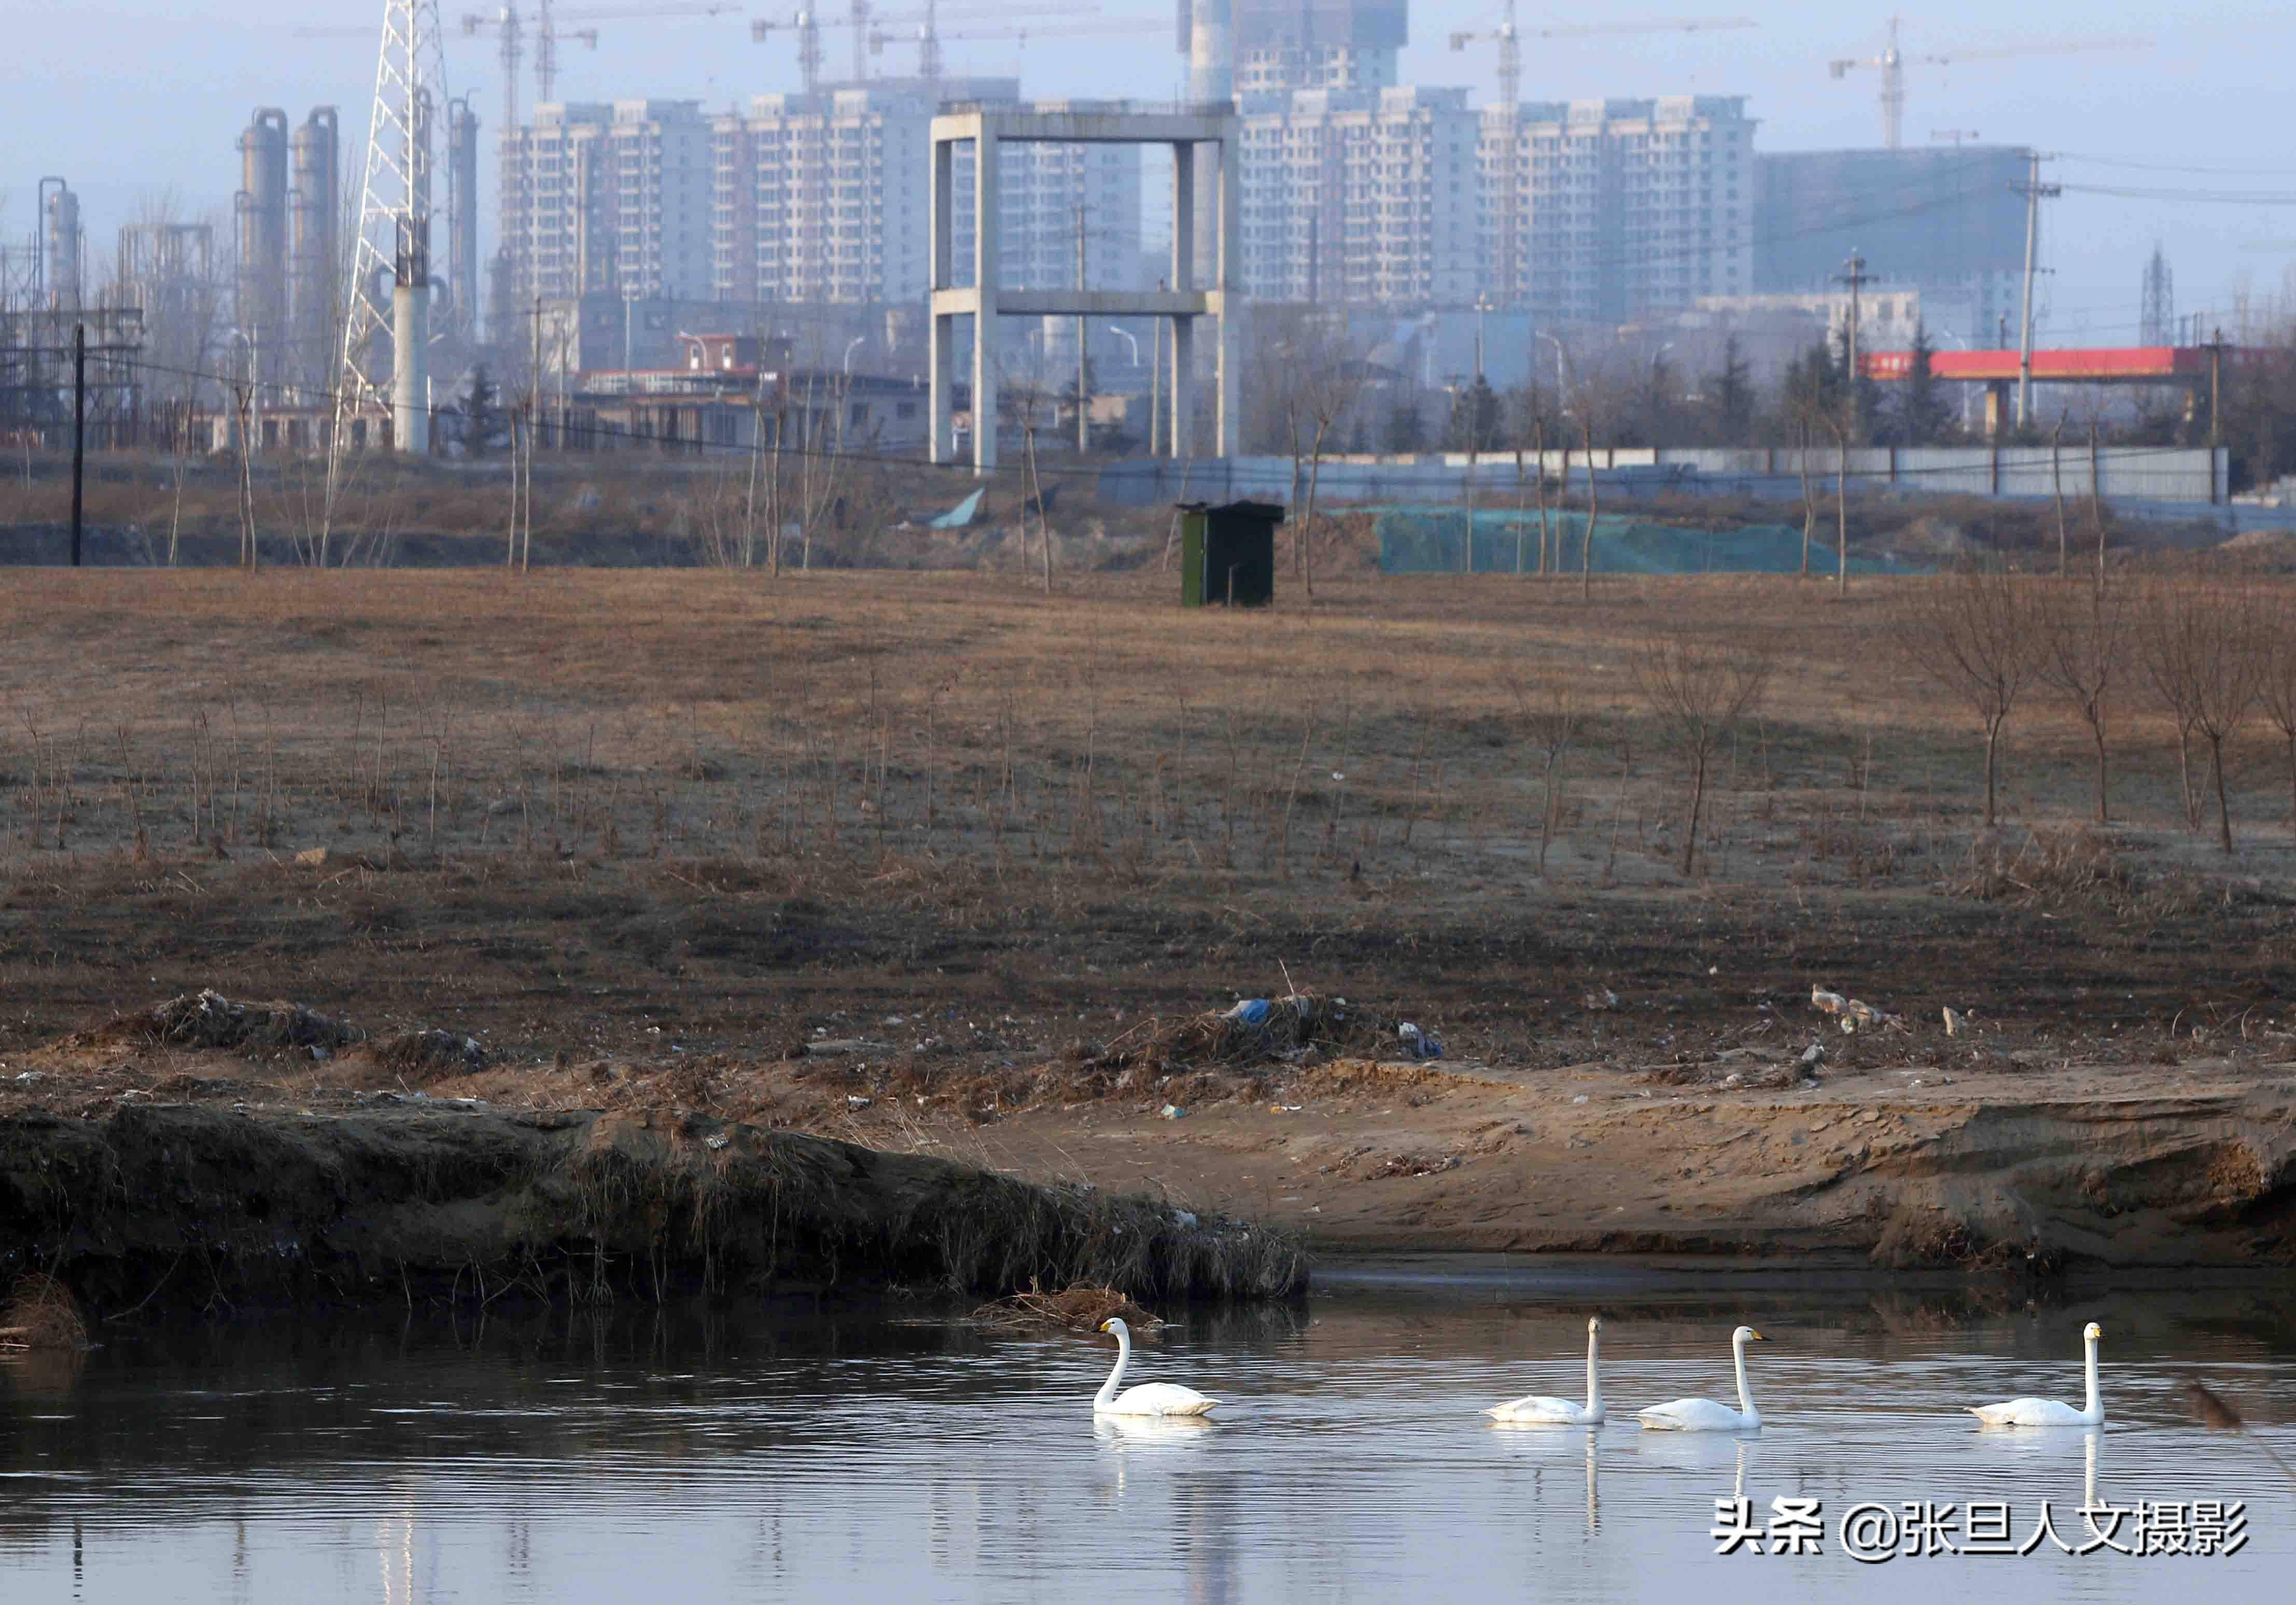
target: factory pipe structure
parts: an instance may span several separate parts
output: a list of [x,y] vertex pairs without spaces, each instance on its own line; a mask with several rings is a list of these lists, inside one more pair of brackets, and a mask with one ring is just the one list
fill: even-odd
[[53,189],[45,191],[41,223],[45,239],[45,284],[46,305],[50,310],[78,310],[83,306],[82,262],[83,234],[78,197],[62,179],[45,179],[42,185],[53,184]]
[[340,317],[343,269],[339,246],[340,208],[339,116],[335,107],[316,107],[291,137],[291,314],[294,332],[294,381],[316,392],[324,392],[331,381]]
[[480,271],[478,244],[480,121],[467,100],[457,96],[447,103],[447,324],[467,344],[476,343],[480,299]]
[[259,108],[239,140],[242,166],[242,185],[234,198],[237,257],[237,322],[262,353],[263,373],[250,376],[261,383],[275,377],[285,348],[289,247],[289,124],[286,111],[278,108]]

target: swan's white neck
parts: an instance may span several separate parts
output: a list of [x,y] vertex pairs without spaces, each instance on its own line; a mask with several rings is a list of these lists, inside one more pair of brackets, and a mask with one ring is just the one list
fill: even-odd
[[1591,1415],[1602,1411],[1602,1398],[1599,1377],[1599,1331],[1590,1331],[1587,1364],[1587,1413]]
[[1737,1393],[1742,1413],[1751,1420],[1758,1420],[1759,1416],[1751,1396],[1746,1365],[1746,1339],[1742,1337],[1734,1337],[1734,1349]]
[[2095,1338],[2087,1338],[2085,1342],[2086,1400],[2083,1413],[2094,1421],[2101,1421],[2103,1415],[2099,1383],[2099,1345]]
[[1131,1345],[1128,1330],[1119,1327],[1115,1332],[1119,1347],[1119,1355],[1109,1376],[1095,1397],[1095,1408],[1105,1407],[1115,1397],[1131,1354]]

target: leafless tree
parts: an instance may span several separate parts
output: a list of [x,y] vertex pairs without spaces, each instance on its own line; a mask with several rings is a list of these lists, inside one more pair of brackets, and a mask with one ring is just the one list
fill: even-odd
[[2291,831],[2296,831],[2296,596],[2283,594],[2267,618],[2259,621],[2259,701],[2266,716],[2283,738],[2288,759],[2292,793]]
[[1690,793],[1681,871],[1685,877],[1693,873],[1703,803],[1712,762],[1739,723],[1757,709],[1767,689],[1772,662],[1766,654],[1670,635],[1652,642],[1639,653],[1635,665],[1636,680],[1664,742],[1681,757],[1689,769]]
[[238,447],[239,507],[242,525],[241,567],[251,570],[259,567],[250,462],[254,448],[251,397],[252,383],[242,381],[234,386],[239,432]]
[[1847,534],[1846,494],[1847,465],[1849,435],[1844,422],[1831,410],[1824,414],[1825,421],[1835,439],[1837,478],[1837,595],[1847,594]]
[[1559,822],[1563,762],[1580,735],[1585,718],[1566,688],[1549,681],[1533,692],[1516,676],[1508,681],[1530,742],[1541,758],[1542,804],[1538,828],[1538,868],[1542,878],[1546,875],[1550,842]]
[[2053,489],[2058,545],[2058,577],[2062,577],[2069,572],[2069,553],[2066,515],[2062,471],[2062,438],[2069,415],[2069,409],[2062,409],[2052,432],[2051,442]]
[[1809,575],[1816,513],[1809,467],[1809,455],[1814,437],[1808,409],[1797,407],[1795,418],[1798,439],[1797,460],[1800,475],[1804,518],[1801,550],[1800,576],[1806,579]]
[[2190,776],[2190,737],[2196,733],[2208,746],[2223,851],[2233,851],[2224,769],[2224,745],[2255,709],[2264,678],[2261,622],[2252,594],[2248,589],[2226,590],[2189,577],[2161,581],[2149,588],[2140,610],[2138,639],[2146,679],[2178,724],[2180,741],[2180,775],[2189,807],[2197,794]]
[[1909,591],[1894,623],[1898,650],[1916,670],[1968,707],[1980,719],[1985,736],[1983,823],[1989,830],[1997,821],[1997,774],[2000,735],[2021,695],[2040,663],[2039,642],[2032,625],[2032,606],[2025,584],[2002,568],[1973,566]]
[[1581,553],[1580,572],[1582,602],[1591,600],[1591,550],[1596,529],[1598,495],[1593,455],[1591,416],[1581,415],[1589,503]]
[[2111,697],[2118,688],[2128,644],[2125,603],[2098,588],[2084,594],[2062,585],[2049,588],[2040,598],[2037,620],[2039,640],[2038,677],[2072,708],[2089,732],[2095,759],[2095,819],[2099,824],[2109,823],[2108,715]]
[[1304,327],[1288,385],[1292,393],[1294,483],[1299,479],[1300,431],[1304,429],[1308,439],[1306,497],[1295,548],[1306,595],[1313,598],[1313,554],[1320,468],[1333,428],[1357,408],[1365,382],[1366,368],[1363,353],[1344,335],[1344,328],[1319,318]]

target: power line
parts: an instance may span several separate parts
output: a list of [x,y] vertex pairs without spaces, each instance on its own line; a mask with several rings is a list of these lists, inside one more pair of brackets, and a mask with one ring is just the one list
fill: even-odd
[[[746,444],[724,444],[658,434],[648,430],[597,423],[582,426],[588,437],[644,446],[668,445],[676,447],[678,456],[746,458],[753,448]],[[972,479],[972,466],[965,463],[939,463],[883,451],[812,448],[801,446],[783,447],[784,456],[831,460],[944,471]],[[1966,476],[1972,470],[1967,464],[1929,467],[1901,465],[1895,469],[1849,469],[1846,477],[1850,481],[1899,484],[1929,477]],[[1038,477],[1097,480],[1112,466],[1137,464],[1152,468],[1160,459],[1137,457],[1103,466],[1042,464]],[[2172,446],[2125,446],[2116,448],[2124,463],[2180,454],[2197,448]],[[236,383],[226,376],[154,364],[137,364],[157,373]],[[2002,450],[2042,450],[2046,447],[2012,447]],[[1504,466],[1505,450],[1493,459]],[[1723,475],[1717,478],[1737,479],[1744,475]]]

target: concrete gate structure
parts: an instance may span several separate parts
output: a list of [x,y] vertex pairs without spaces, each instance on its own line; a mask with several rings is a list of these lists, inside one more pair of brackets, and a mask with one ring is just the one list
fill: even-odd
[[[972,455],[977,475],[996,467],[996,323],[1000,316],[1159,317],[1173,323],[1174,369],[1170,405],[1172,456],[1188,455],[1197,319],[1212,320],[1215,455],[1234,456],[1239,445],[1237,314],[1242,309],[1239,282],[1240,125],[1231,103],[1148,110],[1116,102],[1103,107],[1072,105],[1058,109],[989,105],[952,107],[932,119],[930,457],[935,463],[956,460],[953,411],[956,318],[974,317],[972,365]],[[1151,291],[1039,289],[1006,290],[998,286],[997,147],[1004,142],[1168,144],[1175,155],[1170,288]],[[955,147],[974,143],[972,285],[955,285]],[[1213,283],[1193,286],[1199,168],[1207,168],[1217,195]],[[1196,159],[1209,146],[1212,160]]]

